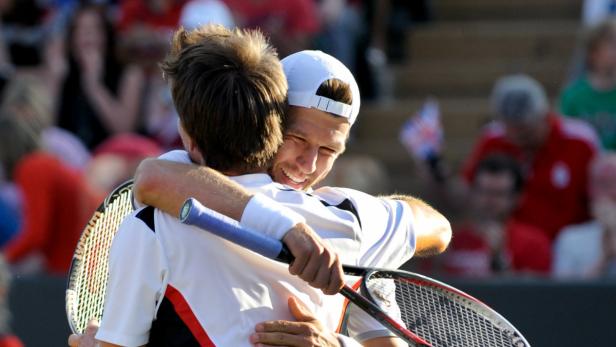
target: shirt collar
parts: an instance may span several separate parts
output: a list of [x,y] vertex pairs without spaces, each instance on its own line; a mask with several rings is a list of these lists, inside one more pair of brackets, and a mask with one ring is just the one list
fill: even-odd
[[256,173],[254,174],[250,174],[234,176],[227,176],[232,180],[244,186],[248,186],[263,185],[270,184],[273,182],[271,178],[268,174],[264,173]]

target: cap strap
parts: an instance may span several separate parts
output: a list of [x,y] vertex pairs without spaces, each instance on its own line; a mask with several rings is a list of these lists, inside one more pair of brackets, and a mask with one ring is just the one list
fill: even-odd
[[293,92],[289,92],[288,95],[289,104],[295,106],[318,109],[322,111],[332,113],[350,119],[352,112],[352,106],[344,103],[333,100],[329,98],[308,93]]

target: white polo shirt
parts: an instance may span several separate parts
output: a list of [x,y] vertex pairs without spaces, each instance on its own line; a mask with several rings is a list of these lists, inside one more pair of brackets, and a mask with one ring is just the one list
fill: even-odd
[[[302,301],[329,330],[335,330],[340,322],[344,299],[339,295],[327,296],[300,279],[288,273],[288,265],[267,259],[195,227],[181,224],[176,218],[151,207],[144,207],[125,219],[114,240],[110,255],[110,274],[103,318],[97,336],[99,340],[126,346],[139,346],[147,343],[151,346],[251,346],[248,339],[258,322],[277,319],[294,320],[288,309],[287,300],[291,295]],[[406,203],[375,198],[360,192],[346,189],[327,189],[310,195],[273,182],[266,174],[251,174],[232,178],[252,191],[264,194],[305,216],[309,225],[330,245],[337,251],[343,263],[384,267],[398,266],[412,256],[415,248],[415,234],[411,210]]]

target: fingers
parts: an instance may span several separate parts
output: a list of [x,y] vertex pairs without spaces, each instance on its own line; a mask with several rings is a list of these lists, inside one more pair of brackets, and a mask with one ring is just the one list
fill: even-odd
[[68,346],[72,347],[76,347],[79,346],[82,336],[80,335],[75,334],[71,334],[68,339]]
[[300,322],[304,322],[315,321],[316,317],[313,314],[301,301],[294,297],[289,297],[288,302],[289,309],[296,320]]
[[289,267],[289,271],[292,275],[296,275],[303,279],[305,278],[304,271],[306,267],[313,251],[312,245],[307,243],[302,244],[293,246],[295,247],[288,246],[295,259]]
[[69,336],[68,341],[68,345],[71,347],[96,347],[97,345],[95,338],[95,335],[98,329],[99,325],[96,320],[89,321],[84,334],[73,334]]
[[297,335],[277,332],[273,332],[263,333],[256,332],[249,337],[250,342],[256,346],[262,347],[273,346],[312,346],[304,341],[306,337],[301,335]]
[[94,336],[98,330],[99,324],[97,320],[93,319],[88,322],[85,332],[85,335]]
[[329,282],[327,286],[323,289],[323,293],[327,295],[332,295],[338,293],[343,288],[344,284],[344,275],[341,262],[338,256],[336,255],[334,263],[332,264],[331,271],[329,278]]
[[296,275],[314,287],[322,290],[326,294],[335,294],[343,287],[343,274],[340,262],[338,256],[323,243],[317,234],[312,231],[308,226],[302,224],[298,224],[284,236],[283,240],[295,258],[294,262],[289,267],[289,273]]
[[310,327],[307,323],[279,320],[277,321],[270,321],[259,323],[255,329],[256,332],[250,336],[250,342],[259,346],[267,346],[271,345],[276,346],[310,346],[310,344],[306,344],[306,337],[311,335],[311,331]]

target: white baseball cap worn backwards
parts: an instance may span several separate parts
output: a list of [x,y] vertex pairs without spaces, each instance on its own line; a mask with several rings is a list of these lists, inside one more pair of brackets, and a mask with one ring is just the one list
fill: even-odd
[[[309,108],[314,108],[340,116],[348,119],[349,123],[352,125],[356,119],[360,108],[360,96],[358,86],[352,74],[345,65],[334,57],[320,51],[312,50],[305,50],[290,55],[281,60],[288,84],[288,101],[290,105],[295,106]],[[336,79],[349,84],[352,94],[352,104],[350,105],[317,95],[316,93],[321,84],[330,79]]]

